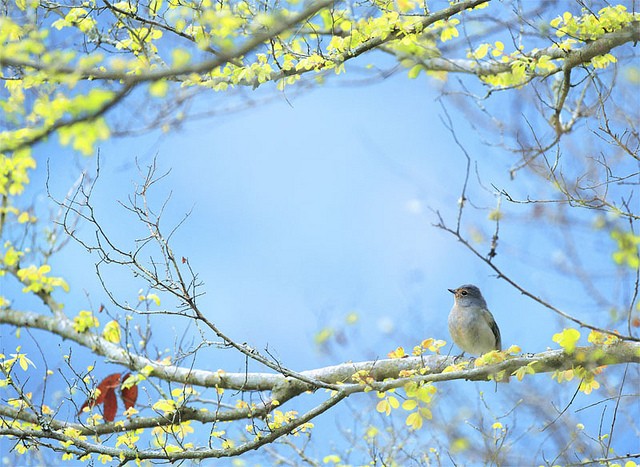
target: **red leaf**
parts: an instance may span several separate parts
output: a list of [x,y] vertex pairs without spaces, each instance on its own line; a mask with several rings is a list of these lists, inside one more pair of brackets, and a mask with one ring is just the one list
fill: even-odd
[[[134,406],[137,400],[138,394],[138,388],[136,383],[130,387],[122,387],[121,392],[122,399],[124,403],[126,410]],[[127,373],[122,379],[123,383],[125,382],[130,374],[131,373]]]
[[[115,373],[108,376],[102,380],[99,384],[97,388],[100,392],[97,398],[94,399],[90,397],[84,403],[78,413],[79,416],[82,413],[85,407],[93,408],[96,405],[102,404],[109,393],[113,393],[115,399],[115,389],[119,386],[121,377],[121,373]],[[110,419],[113,420],[113,417]],[[117,401],[116,404],[117,407]],[[106,412],[106,406],[105,409]]]
[[119,373],[115,373],[108,376],[101,381],[97,388],[100,392],[100,394],[96,400],[96,404],[102,403],[105,399],[106,395],[110,392],[114,392],[115,388],[119,387],[121,374]]
[[107,422],[111,422],[114,420],[117,410],[117,400],[115,391],[112,387],[105,391],[104,406],[104,420]]

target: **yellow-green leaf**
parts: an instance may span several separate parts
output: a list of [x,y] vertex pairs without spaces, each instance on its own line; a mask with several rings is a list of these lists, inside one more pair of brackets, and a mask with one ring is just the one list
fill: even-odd
[[121,330],[120,326],[118,322],[114,320],[112,320],[105,325],[103,332],[103,337],[108,341],[114,343],[119,343],[121,339]]
[[423,424],[423,419],[419,412],[414,412],[410,414],[409,414],[406,419],[406,425],[410,427],[412,430],[416,430],[421,428]]
[[81,333],[86,332],[89,328],[94,327],[99,327],[99,320],[95,317],[91,311],[81,310],[78,315],[74,317],[74,322],[73,327],[76,332]]
[[153,404],[152,408],[157,411],[161,411],[165,413],[170,413],[175,411],[176,409],[176,404],[174,400],[168,399],[161,399],[154,404]]
[[162,7],[162,0],[152,0],[149,4],[149,11],[152,16],[156,16],[161,9]]
[[379,401],[376,407],[377,412],[381,413],[385,413],[386,415],[390,415],[391,411],[391,407],[386,399],[382,399],[384,400]]
[[478,60],[484,58],[487,54],[489,50],[490,44],[486,43],[482,43],[473,53],[473,57]]
[[422,65],[418,64],[419,65],[415,65],[409,70],[408,74],[408,78],[413,79],[417,78],[419,74],[422,69]]
[[416,400],[414,399],[407,399],[409,400],[405,400],[402,404],[402,409],[409,411],[410,411],[416,408],[418,404]]
[[166,80],[159,80],[161,81],[156,81],[152,83],[149,87],[149,92],[151,96],[155,97],[160,98],[164,97],[167,93],[169,86]]
[[559,333],[553,335],[552,340],[557,343],[568,353],[572,353],[580,337],[580,332],[577,330],[572,328],[568,328]]

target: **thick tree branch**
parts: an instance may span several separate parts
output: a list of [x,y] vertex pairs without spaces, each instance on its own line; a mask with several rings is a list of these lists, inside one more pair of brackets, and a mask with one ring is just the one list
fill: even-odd
[[[460,379],[473,380],[486,380],[488,376],[502,370],[512,372],[519,368],[536,362],[536,372],[546,372],[569,368],[573,365],[590,363],[596,366],[621,363],[640,363],[640,342],[622,342],[616,345],[601,347],[579,347],[573,355],[567,355],[561,349],[511,358],[499,364],[455,372],[439,373],[446,367],[454,363],[453,357],[435,355],[348,363],[300,372],[304,377],[333,385],[347,385],[353,383],[352,378],[356,372],[365,371],[377,382],[398,378],[401,372],[429,368],[429,373],[417,379],[428,381],[436,381]],[[41,315],[36,313],[5,309],[0,312],[0,323],[23,327],[43,329],[88,348],[110,361],[138,371],[147,366],[154,368],[150,375],[165,380],[206,387],[216,387],[246,391],[273,391],[286,397],[289,393],[317,389],[310,384],[278,373],[229,373],[222,371],[198,370],[190,368],[166,365],[129,352],[119,346],[91,333],[79,333],[74,330],[72,321]]]
[[[127,74],[121,71],[96,68],[85,70],[67,66],[51,65],[23,59],[0,55],[0,65],[5,66],[26,67],[42,71],[79,75],[83,79],[119,81],[129,85],[188,75],[194,73],[200,74],[208,72],[229,62],[233,62],[251,52],[265,42],[279,35],[333,4],[335,0],[325,0],[316,2],[306,9],[271,28],[265,33],[257,34],[233,51],[225,53],[220,51],[216,51],[216,57],[208,60],[186,64],[179,67],[156,69],[133,74]],[[336,62],[343,63],[392,41],[400,39],[406,35],[415,34],[438,21],[445,20],[463,11],[488,2],[490,0],[467,0],[452,5],[433,14],[425,16],[407,30],[397,30],[384,37],[377,37],[367,41],[361,45],[344,53]],[[267,81],[276,81],[289,76],[306,73],[316,69],[312,68],[273,72],[269,77]],[[256,81],[247,83],[252,86],[260,83]]]
[[[9,138],[7,141],[0,144],[0,152],[17,151],[35,144],[44,140],[54,133],[62,128],[70,127],[78,123],[92,121],[104,115],[111,109],[123,101],[133,88],[133,84],[125,84],[107,101],[97,109],[89,113],[84,113],[70,118],[60,119],[49,125],[46,125],[35,131],[33,135],[26,134],[27,136],[22,135],[15,137],[13,141]],[[2,63],[2,58],[0,58],[0,63]]]
[[[609,53],[613,49],[627,43],[640,41],[640,30],[637,22],[624,27],[617,31],[605,34],[601,37],[579,48],[567,50],[554,46],[539,50],[530,55],[523,55],[525,57],[536,60],[544,56],[554,59],[563,60],[563,64],[550,71],[540,72],[532,72],[532,76],[545,77],[574,68],[588,62],[594,58]],[[493,62],[481,62],[471,59],[461,59],[436,57],[421,60],[420,62],[427,70],[455,73],[472,74],[478,76],[489,76],[512,71],[512,64],[497,61]],[[388,50],[393,54],[393,50]]]
[[[473,381],[486,381],[492,375],[500,371],[512,373],[518,369],[529,366],[538,374],[571,369],[580,366],[591,369],[601,366],[625,363],[640,363],[640,343],[620,342],[614,345],[602,346],[578,347],[571,355],[561,349],[509,358],[500,364],[441,373],[445,365],[454,364],[454,358],[436,355],[343,364],[302,372],[310,377],[332,383],[341,383],[340,399],[352,394],[371,390],[384,391],[405,386],[408,382],[437,382],[461,379]],[[48,430],[61,431],[67,428],[73,428],[83,435],[97,435],[122,432],[151,427],[178,424],[192,419],[203,423],[220,422],[263,417],[276,406],[270,402],[277,398],[280,406],[283,402],[314,388],[298,380],[280,375],[270,375],[278,381],[273,388],[272,398],[261,406],[248,410],[244,409],[223,411],[215,410],[204,411],[184,406],[173,413],[151,417],[140,417],[121,422],[91,426],[67,422],[44,416],[37,416],[27,411],[0,405],[0,416],[8,420],[19,420],[37,425],[46,426]],[[353,383],[353,375],[363,371],[373,380],[365,385]],[[431,368],[423,375],[418,373],[408,377],[399,377],[401,372]],[[244,375],[248,380],[266,379],[269,375],[259,373],[249,373]],[[0,434],[14,434],[15,427],[0,425]]]
[[[145,450],[113,448],[99,442],[95,444],[77,436],[73,436],[62,430],[50,429],[55,425],[49,424],[45,427],[17,427],[12,423],[6,423],[0,417],[0,435],[13,436],[23,440],[33,440],[36,444],[45,439],[51,439],[63,442],[68,442],[80,450],[79,454],[95,453],[104,454],[124,460],[160,459],[173,461],[183,459],[197,459],[234,457],[273,442],[279,438],[291,433],[337,404],[355,391],[346,388],[336,392],[330,397],[301,416],[281,426],[272,429],[267,433],[234,447],[224,448],[215,448],[187,449],[177,452],[169,452],[163,448]],[[15,414],[14,420],[20,420],[20,414]],[[185,420],[177,420],[177,424]],[[115,433],[121,430],[116,428]],[[61,427],[65,425],[55,424]]]
[[323,9],[333,4],[335,0],[319,0],[321,1],[310,2],[310,6],[284,20],[279,21],[265,32],[258,32],[253,35],[241,45],[229,52],[219,51],[215,57],[204,61],[189,63],[177,67],[157,69],[133,74],[129,74],[121,71],[100,69],[100,67],[84,70],[68,66],[57,66],[6,56],[0,54],[0,66],[26,67],[46,72],[79,75],[82,79],[120,81],[126,85],[132,85],[180,76],[184,76],[194,73],[206,73],[216,68],[246,55],[268,40],[279,35],[306,20]]
[[248,378],[246,373],[229,373],[213,371],[207,371],[169,365],[165,365],[142,356],[131,353],[122,347],[112,343],[101,337],[90,332],[80,333],[74,331],[72,320],[46,316],[33,312],[5,309],[0,311],[0,323],[23,327],[45,330],[76,343],[89,349],[97,355],[105,357],[107,361],[123,365],[133,370],[139,371],[148,366],[154,368],[150,375],[165,380],[207,387],[222,387],[233,389],[251,391],[269,390],[282,379],[281,375],[266,373],[254,373],[252,378]]
[[[98,453],[126,459],[199,459],[235,456],[269,443],[291,432],[352,394],[374,390],[382,392],[402,387],[411,382],[432,383],[461,379],[473,381],[487,381],[491,376],[503,371],[510,375],[524,367],[530,367],[536,374],[571,369],[580,366],[589,370],[600,366],[624,363],[640,363],[640,343],[621,341],[613,345],[578,347],[570,354],[561,349],[519,356],[507,356],[506,361],[493,365],[458,369],[442,372],[446,368],[455,365],[455,359],[449,356],[433,355],[342,364],[299,372],[305,379],[270,373],[228,373],[167,366],[130,353],[120,347],[90,333],[77,333],[68,319],[39,315],[35,313],[4,309],[0,313],[0,323],[31,328],[40,328],[89,348],[96,354],[135,370],[150,365],[153,369],[150,375],[169,380],[208,387],[230,388],[242,391],[270,391],[271,395],[260,404],[251,408],[231,409],[219,407],[207,411],[189,406],[189,401],[172,413],[159,414],[151,417],[136,417],[125,421],[94,426],[66,422],[37,412],[0,405],[0,434],[17,437],[27,442],[39,443],[46,439],[72,443],[79,454]],[[300,417],[259,437],[230,449],[202,448],[169,453],[163,450],[130,451],[80,439],[76,436],[105,435],[161,426],[176,425],[191,420],[206,423],[224,422],[243,419],[262,419],[275,408],[306,392],[318,389],[317,385],[309,384],[303,380],[318,381],[338,388],[329,398]],[[357,375],[366,377],[366,384],[356,382],[353,377]],[[69,435],[68,428],[77,429],[77,435]],[[24,428],[17,421],[33,424]],[[10,424],[1,420],[14,420]]]

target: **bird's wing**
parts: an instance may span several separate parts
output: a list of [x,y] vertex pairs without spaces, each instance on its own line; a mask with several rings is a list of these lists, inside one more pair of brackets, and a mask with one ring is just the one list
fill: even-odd
[[496,350],[502,350],[501,336],[500,331],[496,322],[493,316],[490,311],[484,309],[484,316],[486,321],[489,326],[495,337],[495,344]]

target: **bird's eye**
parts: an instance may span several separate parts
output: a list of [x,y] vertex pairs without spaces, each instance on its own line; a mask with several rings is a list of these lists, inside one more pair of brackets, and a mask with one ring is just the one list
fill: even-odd
[[465,296],[466,294],[467,296],[467,291],[463,290],[461,293],[461,295]]

